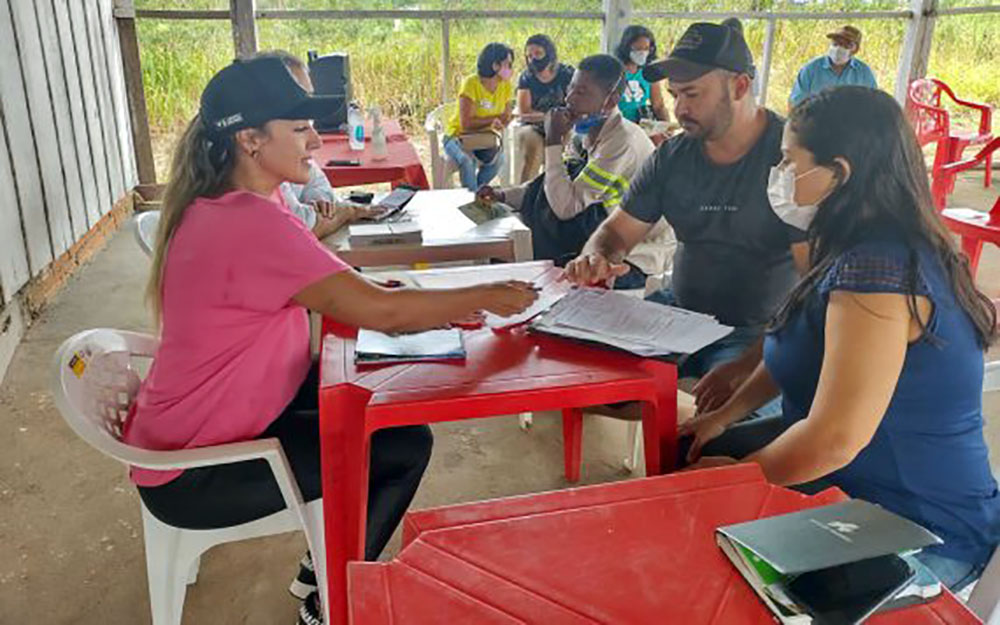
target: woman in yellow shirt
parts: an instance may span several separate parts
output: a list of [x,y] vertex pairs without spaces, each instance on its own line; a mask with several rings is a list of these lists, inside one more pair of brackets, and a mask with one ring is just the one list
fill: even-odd
[[502,152],[499,147],[474,150],[470,153],[463,148],[459,135],[492,131],[500,134],[511,120],[513,104],[513,89],[510,80],[512,74],[513,50],[503,43],[490,43],[483,48],[477,59],[477,74],[469,76],[465,79],[459,94],[459,106],[447,124],[443,146],[445,152],[458,166],[462,186],[473,191],[493,180],[502,165]]

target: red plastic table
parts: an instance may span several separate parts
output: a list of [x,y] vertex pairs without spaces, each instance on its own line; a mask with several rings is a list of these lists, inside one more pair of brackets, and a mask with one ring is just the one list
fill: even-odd
[[[442,623],[482,624],[538,623],[548,625],[608,623],[620,624],[663,623],[690,625],[773,625],[774,619],[715,543],[714,530],[719,526],[829,504],[846,498],[835,488],[810,497],[766,483],[757,465],[747,464],[409,513],[405,519],[404,548],[392,562],[349,564],[350,619],[355,625],[418,625]],[[931,603],[878,615],[867,621],[873,625],[936,623],[952,625],[981,622],[947,590]]]
[[[406,141],[407,137],[400,124],[397,120],[390,118],[384,118],[383,124],[383,130],[388,142],[399,141]],[[348,135],[345,130],[344,132],[329,132],[321,133],[320,136],[323,142],[348,142]],[[370,143],[372,136],[372,123],[370,119],[366,119],[364,124],[365,134],[365,141]]]
[[[376,430],[389,427],[551,410],[563,410],[565,465],[568,480],[579,479],[583,407],[598,404],[635,400],[642,402],[647,475],[656,475],[674,464],[676,440],[676,366],[560,339],[529,334],[522,328],[499,333],[487,328],[465,332],[466,361],[462,364],[426,363],[357,368],[353,361],[354,340],[349,336],[325,336],[321,360],[320,420],[327,568],[332,623],[346,623],[346,562],[363,558],[370,436]],[[558,278],[561,271],[554,267],[534,280],[540,286]],[[492,279],[513,265],[497,265],[488,268]]]
[[[420,189],[429,189],[429,183],[417,152],[404,133],[398,123],[388,119],[385,124],[387,143],[387,156],[381,160],[375,160],[370,141],[370,124],[366,126],[366,139],[364,151],[351,151],[346,134],[333,133],[322,135],[323,141],[321,148],[315,153],[314,158],[323,170],[333,187],[343,187],[388,182],[394,187],[400,184],[406,184]],[[356,159],[361,161],[361,166],[338,166],[326,165],[331,160],[351,160]]]
[[942,218],[949,230],[960,236],[962,249],[968,258],[971,272],[975,276],[984,241],[1000,246],[1000,197],[989,213],[969,209],[953,208],[941,211]]

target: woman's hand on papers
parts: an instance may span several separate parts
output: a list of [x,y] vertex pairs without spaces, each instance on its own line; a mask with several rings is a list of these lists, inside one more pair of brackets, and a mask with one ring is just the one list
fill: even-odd
[[506,317],[521,313],[532,305],[538,296],[536,289],[530,282],[510,281],[493,283],[471,288],[476,290],[476,294],[480,300],[480,309],[493,313],[502,317]]
[[614,278],[625,275],[629,271],[629,267],[624,263],[614,263],[599,253],[593,252],[588,254],[584,254],[569,262],[566,266],[564,272],[564,278],[577,285],[584,286],[606,285],[610,286]]
[[720,435],[726,430],[729,420],[719,412],[709,412],[694,417],[678,425],[678,436],[693,436],[693,440],[689,449],[686,460],[689,464],[699,460],[703,446]]

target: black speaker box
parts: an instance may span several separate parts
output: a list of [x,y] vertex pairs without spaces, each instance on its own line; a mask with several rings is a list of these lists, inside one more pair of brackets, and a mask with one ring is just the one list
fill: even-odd
[[320,56],[314,51],[310,51],[308,54],[310,75],[316,95],[333,96],[338,100],[338,104],[329,116],[315,120],[314,126],[321,132],[340,130],[347,122],[348,103],[352,100],[349,57],[346,53],[336,53]]

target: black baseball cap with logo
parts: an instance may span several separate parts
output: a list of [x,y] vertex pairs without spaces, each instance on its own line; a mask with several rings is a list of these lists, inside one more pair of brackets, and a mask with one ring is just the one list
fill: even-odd
[[305,91],[292,76],[282,60],[278,58],[265,57],[246,60],[238,59],[215,74],[203,91],[200,102],[200,115],[203,123],[209,132],[219,135],[230,134],[242,129],[260,126],[268,121],[278,119],[315,119],[325,116],[343,103],[336,97],[314,96]]
[[742,28],[738,20],[728,19],[721,24],[707,23],[696,23],[690,26],[678,41],[666,59],[649,65],[643,71],[644,78],[652,83],[667,78],[674,82],[682,83],[692,81],[713,70],[722,69],[754,77],[755,73],[753,58],[743,35]]

